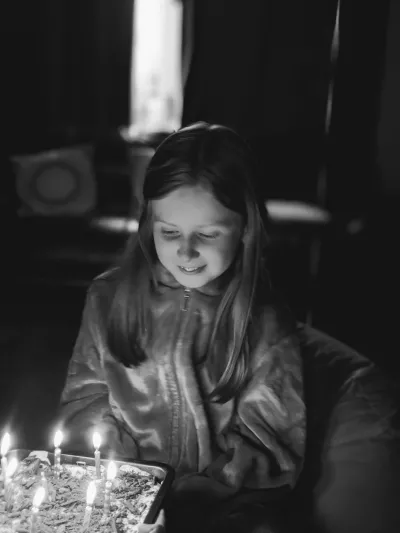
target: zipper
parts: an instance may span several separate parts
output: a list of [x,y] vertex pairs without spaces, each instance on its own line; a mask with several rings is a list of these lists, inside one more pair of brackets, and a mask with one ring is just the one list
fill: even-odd
[[187,288],[185,288],[184,291],[184,299],[183,304],[182,311],[186,312],[188,309],[189,302],[191,294],[191,289]]
[[[175,347],[175,353],[172,353],[170,357],[170,368],[176,387],[174,391],[172,391],[172,404],[173,408],[172,415],[172,431],[174,442],[172,442],[172,448],[169,454],[169,461],[176,468],[178,467],[180,462],[182,449],[182,439],[180,432],[183,426],[182,421],[182,403],[180,387],[176,362],[180,360],[182,355],[184,333],[189,319],[190,318],[187,314],[180,322]],[[191,289],[187,288],[184,288],[184,297],[181,309],[182,312],[187,312],[191,295]]]

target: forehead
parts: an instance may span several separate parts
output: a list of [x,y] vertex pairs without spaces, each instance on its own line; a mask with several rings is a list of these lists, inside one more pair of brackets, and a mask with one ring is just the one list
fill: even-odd
[[194,187],[181,187],[163,198],[151,201],[153,217],[155,221],[161,221],[181,227],[186,226],[225,225],[229,226],[234,225],[240,220],[240,215],[228,209],[224,206],[215,198],[211,192],[200,186]]

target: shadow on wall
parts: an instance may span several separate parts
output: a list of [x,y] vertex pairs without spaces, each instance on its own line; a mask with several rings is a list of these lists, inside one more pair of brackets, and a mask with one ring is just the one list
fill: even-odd
[[24,300],[16,299],[17,305],[9,311],[0,331],[0,388],[1,392],[0,411],[0,431],[7,429],[12,434],[15,447],[23,447],[34,448],[51,446],[49,433],[53,429],[60,394],[62,390],[70,357],[72,353],[78,330],[85,292],[74,291],[74,300],[59,294],[51,297],[44,295],[42,290],[25,294]]

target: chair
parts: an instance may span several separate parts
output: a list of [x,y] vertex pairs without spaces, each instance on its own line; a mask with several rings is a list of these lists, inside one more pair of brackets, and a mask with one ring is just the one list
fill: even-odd
[[319,533],[394,533],[400,530],[400,378],[391,380],[374,364],[344,344],[310,327],[301,325],[299,329],[304,361],[305,390],[308,415],[308,436],[305,462],[303,471],[293,495],[294,512],[293,521],[299,525],[306,517],[307,525],[304,531]]

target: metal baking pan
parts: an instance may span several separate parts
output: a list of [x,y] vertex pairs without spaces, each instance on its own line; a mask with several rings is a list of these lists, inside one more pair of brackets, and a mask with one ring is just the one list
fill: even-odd
[[[163,463],[143,461],[139,460],[129,461],[113,460],[118,466],[127,465],[133,466],[154,476],[160,483],[160,487],[154,500],[145,518],[143,523],[148,524],[154,523],[160,510],[163,506],[164,501],[174,480],[174,470],[168,465]],[[33,452],[40,453],[47,453],[47,457],[51,464],[54,464],[54,452],[40,450],[13,449],[8,454],[8,458],[16,457],[20,462],[27,457]],[[62,464],[66,464],[73,465],[83,461],[88,466],[95,466],[95,461],[94,456],[90,457],[65,454],[61,454],[61,460]],[[109,458],[103,458],[100,463],[106,468],[109,461]]]

